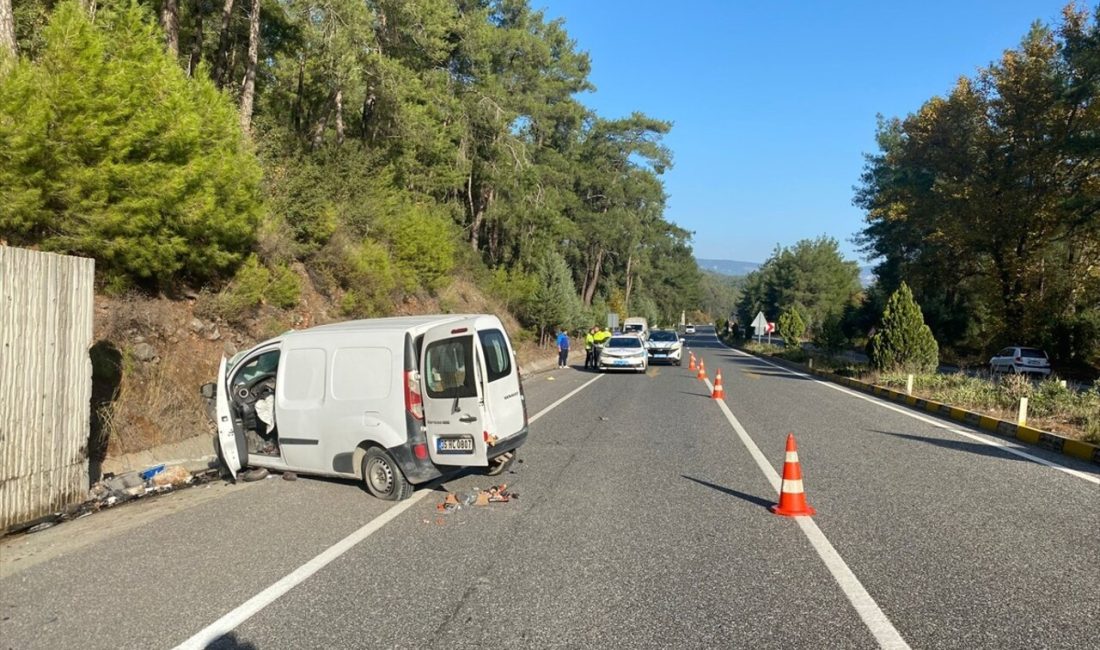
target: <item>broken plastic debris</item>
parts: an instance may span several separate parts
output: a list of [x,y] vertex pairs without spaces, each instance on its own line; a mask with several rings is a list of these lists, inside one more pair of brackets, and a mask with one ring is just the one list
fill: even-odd
[[147,469],[141,472],[140,476],[142,480],[148,480],[159,474],[165,470],[166,464],[160,464]]

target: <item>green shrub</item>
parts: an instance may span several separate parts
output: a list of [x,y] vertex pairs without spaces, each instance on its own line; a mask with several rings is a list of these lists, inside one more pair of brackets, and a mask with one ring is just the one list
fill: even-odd
[[843,350],[847,342],[842,326],[842,320],[840,315],[835,312],[830,312],[823,320],[821,325],[816,334],[814,341],[816,345],[827,353],[834,354]]
[[272,304],[284,309],[290,309],[298,305],[301,295],[301,284],[298,275],[285,265],[279,263],[272,272],[270,282],[265,292],[266,300]]
[[426,205],[413,205],[400,217],[388,219],[383,229],[391,244],[395,264],[400,276],[402,288],[408,292],[414,292],[421,288],[435,291],[444,287],[456,262],[456,237],[452,221],[448,217],[434,213]]
[[537,277],[531,274],[526,273],[517,267],[509,269],[499,267],[492,272],[488,282],[488,288],[489,294],[499,301],[508,311],[515,311],[519,308],[533,296],[537,288]]
[[131,283],[162,288],[180,281],[200,281],[232,272],[250,246],[260,214],[260,167],[241,132],[235,104],[202,73],[190,78],[164,48],[163,37],[148,9],[136,3],[108,3],[99,10],[93,23],[75,0],[60,3],[50,17],[41,53],[35,61],[24,57],[5,75],[0,87],[0,228],[10,244],[95,257],[100,280],[118,292]]
[[236,320],[241,313],[248,312],[262,304],[267,290],[271,282],[271,273],[259,260],[257,256],[251,254],[238,269],[232,281],[218,296],[219,308],[220,312],[227,315],[239,314],[235,317],[229,317],[228,320]]
[[787,346],[793,349],[800,348],[802,337],[806,330],[806,325],[797,309],[791,308],[780,315],[777,326],[778,332]]
[[385,314],[392,307],[393,293],[397,288],[398,283],[389,252],[379,243],[372,240],[365,240],[357,244],[349,245],[343,248],[339,262],[341,266],[339,277],[343,278],[343,288],[347,291],[341,300],[341,306],[345,316],[368,317]]
[[896,371],[927,372],[935,370],[938,364],[938,346],[929,327],[925,324],[920,307],[916,303],[908,286],[903,282],[899,288],[887,301],[880,326],[871,339],[868,351],[872,366],[881,371]]

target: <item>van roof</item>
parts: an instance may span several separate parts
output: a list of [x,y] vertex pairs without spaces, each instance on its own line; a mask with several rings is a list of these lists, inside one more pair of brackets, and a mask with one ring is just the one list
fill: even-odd
[[426,328],[463,319],[480,316],[475,314],[443,314],[441,315],[429,315],[407,316],[346,321],[317,326],[303,330],[298,330],[293,333],[331,331],[370,331],[374,332],[389,331],[402,331]]

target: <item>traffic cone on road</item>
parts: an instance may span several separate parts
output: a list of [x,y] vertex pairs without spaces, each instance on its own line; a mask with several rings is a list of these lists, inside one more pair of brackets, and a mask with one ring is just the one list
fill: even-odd
[[717,372],[712,394],[712,398],[718,400],[725,399],[725,394],[722,382],[722,377],[720,369]]
[[786,452],[779,503],[769,508],[773,513],[785,516],[811,516],[816,514],[815,510],[807,504],[803,488],[802,475],[794,435],[789,433],[786,444]]
[[698,367],[698,371],[697,378],[705,381],[707,378],[704,361],[700,359]]
[[693,352],[690,353],[689,371],[694,371],[697,369],[696,365],[695,356]]

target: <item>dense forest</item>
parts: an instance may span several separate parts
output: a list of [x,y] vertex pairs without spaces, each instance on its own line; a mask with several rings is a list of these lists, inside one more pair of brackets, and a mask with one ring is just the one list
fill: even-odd
[[262,303],[292,306],[297,301],[301,270],[349,316],[385,315],[410,296],[430,295],[458,276],[472,278],[535,330],[600,322],[609,310],[668,323],[700,302],[701,277],[691,252],[689,233],[666,220],[662,175],[673,161],[662,139],[672,125],[639,113],[610,119],[597,115],[578,100],[589,89],[589,60],[558,20],[548,20],[525,0],[320,0],[302,2],[180,0],[0,0],[0,231],[9,244],[95,257],[103,290],[165,293],[194,288],[216,289],[226,317]]
[[1100,27],[1100,5],[1094,15],[1069,5],[1056,28],[1035,24],[1019,45],[972,77],[961,77],[947,97],[933,97],[910,116],[882,120],[878,130],[879,152],[869,157],[855,202],[867,212],[867,226],[859,239],[869,257],[877,258],[878,299],[907,282],[939,342],[965,352],[989,351],[1010,343],[1044,346],[1061,364],[1100,364]]
[[907,283],[940,347],[950,360],[984,362],[995,349],[1012,344],[1041,346],[1051,354],[1060,369],[1090,374],[1100,367],[1100,19],[1100,6],[1091,15],[1070,5],[1055,29],[1036,22],[1021,43],[972,77],[961,77],[947,97],[933,97],[905,118],[880,119],[877,138],[880,151],[868,156],[854,202],[866,212],[866,225],[856,239],[868,259],[876,261],[874,285],[862,292],[855,263],[843,261],[835,241],[824,238],[779,248],[761,268],[747,277],[738,304],[738,318],[746,324],[761,309],[772,320],[795,308],[816,337],[832,322],[839,322],[849,343],[863,343],[879,322],[888,296]]

